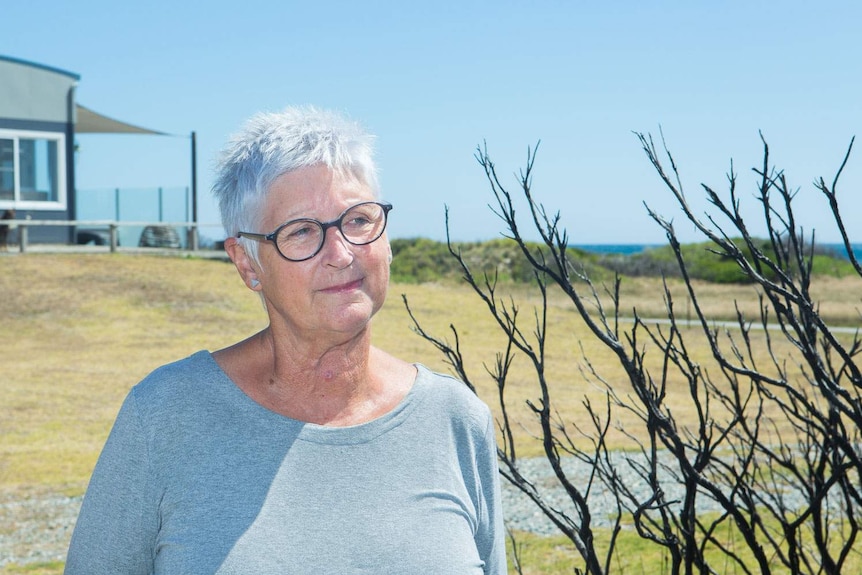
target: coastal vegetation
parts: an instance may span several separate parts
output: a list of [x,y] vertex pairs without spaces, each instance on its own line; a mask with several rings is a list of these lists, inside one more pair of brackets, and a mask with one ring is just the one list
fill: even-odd
[[[681,278],[681,273],[671,246],[650,247],[632,254],[612,253],[597,253],[569,246],[567,250],[569,259],[585,275],[596,281],[609,281],[616,273],[628,278],[643,277],[657,278],[664,277]],[[392,276],[394,281],[404,283],[421,283],[461,278],[463,272],[457,260],[453,258],[446,243],[423,238],[392,239],[393,254],[399,256],[392,262]],[[523,256],[517,242],[512,239],[500,238],[481,242],[453,242],[452,247],[464,260],[476,275],[495,274],[499,282],[533,283],[535,270]],[[752,279],[743,273],[736,262],[724,255],[717,253],[710,241],[682,245],[681,250],[687,263],[689,276],[693,279],[718,284],[752,284]],[[813,250],[814,275],[838,278],[854,275],[855,270],[845,254],[830,246],[815,246]],[[765,255],[774,257],[773,248],[767,239],[757,239],[758,245]],[[533,253],[541,253],[548,250],[537,242],[524,241],[524,246]],[[741,238],[735,238],[736,243],[744,250],[748,250]]]

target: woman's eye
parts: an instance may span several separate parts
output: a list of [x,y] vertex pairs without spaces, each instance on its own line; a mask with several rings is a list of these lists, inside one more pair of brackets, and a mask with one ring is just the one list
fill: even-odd
[[346,223],[351,226],[358,227],[368,225],[372,222],[367,216],[358,215],[353,217]]
[[309,224],[286,228],[283,234],[287,241],[299,241],[307,238],[315,234],[317,229],[316,226]]

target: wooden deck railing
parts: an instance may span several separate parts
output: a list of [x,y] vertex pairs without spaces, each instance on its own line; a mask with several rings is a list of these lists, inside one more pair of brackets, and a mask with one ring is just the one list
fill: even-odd
[[205,224],[190,222],[117,221],[109,220],[52,220],[16,219],[14,220],[1,220],[0,224],[9,226],[9,237],[11,241],[13,230],[17,230],[17,242],[19,251],[23,253],[27,251],[30,244],[29,239],[29,228],[43,226],[57,226],[70,227],[78,229],[84,228],[88,231],[106,231],[108,235],[107,245],[111,252],[116,252],[120,244],[119,239],[119,228],[124,227],[139,227],[143,228],[154,226],[179,230],[185,229],[185,247],[180,249],[196,252],[199,248],[199,227],[221,227],[217,224]]

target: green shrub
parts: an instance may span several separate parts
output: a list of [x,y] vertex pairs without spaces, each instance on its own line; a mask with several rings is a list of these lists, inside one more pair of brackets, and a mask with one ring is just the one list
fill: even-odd
[[[615,273],[631,277],[681,277],[679,267],[671,246],[661,246],[630,255],[614,254],[596,254],[572,247],[567,249],[567,254],[575,268],[574,272],[585,272],[593,281],[604,281]],[[446,243],[423,238],[392,239],[393,260],[391,270],[393,281],[404,283],[423,283],[459,279],[464,275],[455,258],[451,256]],[[503,282],[528,283],[534,281],[534,270],[515,241],[507,238],[500,238],[481,242],[454,242],[452,248],[461,253],[474,276],[480,278],[485,273]],[[715,252],[713,243],[684,244],[681,249],[691,278],[721,284],[751,283],[731,258]],[[814,274],[841,277],[855,273],[850,263],[831,250],[817,248],[813,264]],[[527,247],[537,258],[548,253],[547,247],[536,242],[528,242]],[[768,240],[757,240],[759,249],[774,259],[774,252]],[[751,259],[749,249],[737,240],[737,244]],[[770,270],[765,269],[761,272],[771,279],[773,275]]]

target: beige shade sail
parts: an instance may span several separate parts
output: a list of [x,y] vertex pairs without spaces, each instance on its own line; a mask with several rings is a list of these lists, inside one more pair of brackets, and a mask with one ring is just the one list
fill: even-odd
[[121,133],[140,134],[163,135],[172,135],[166,133],[137,126],[102,115],[76,103],[76,110],[77,120],[75,126],[75,133]]

